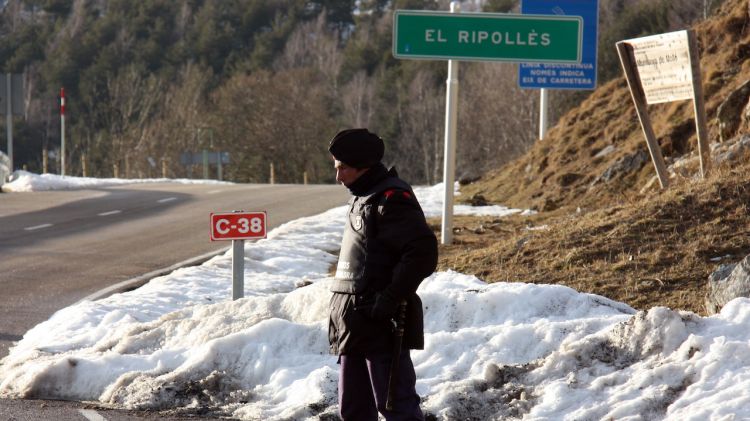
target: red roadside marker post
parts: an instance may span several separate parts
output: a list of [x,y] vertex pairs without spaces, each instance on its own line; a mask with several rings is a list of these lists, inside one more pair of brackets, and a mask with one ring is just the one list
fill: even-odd
[[267,232],[266,226],[267,216],[265,211],[256,212],[234,211],[235,212],[210,213],[210,241],[232,241],[232,299],[236,300],[244,297],[244,240],[266,238]]

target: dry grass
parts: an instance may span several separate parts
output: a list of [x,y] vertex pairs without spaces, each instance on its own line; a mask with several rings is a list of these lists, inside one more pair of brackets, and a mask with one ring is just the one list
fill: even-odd
[[[750,157],[744,157],[740,166],[719,168],[706,180],[695,181],[685,180],[679,181],[669,189],[632,202],[589,211],[566,207],[529,217],[515,216],[506,218],[460,217],[455,219],[454,244],[440,248],[440,270],[451,269],[475,275],[489,282],[522,282],[566,285],[580,291],[598,294],[626,303],[638,309],[662,306],[705,314],[704,299],[707,277],[720,263],[735,262],[750,253]],[[432,225],[439,232],[439,221],[433,220]]]
[[[717,168],[707,180],[678,179],[664,192],[655,187],[643,188],[655,173],[649,158],[637,160],[639,166],[601,178],[620,163],[645,155],[646,146],[624,77],[600,86],[587,100],[561,118],[545,137],[519,159],[482,177],[478,182],[462,187],[462,197],[483,196],[488,201],[514,207],[541,210],[537,216],[502,218],[456,218],[455,245],[441,247],[440,268],[472,273],[489,282],[508,281],[563,284],[581,291],[603,295],[641,309],[659,305],[703,314],[706,277],[721,263],[736,262],[750,253],[750,191],[750,156],[741,157],[732,167]],[[720,140],[716,116],[718,106],[736,89],[750,78],[750,23],[747,0],[727,0],[715,17],[697,25],[710,143]],[[668,164],[681,158],[697,155],[694,116],[690,100],[649,106],[653,126]],[[745,118],[737,133],[750,133],[750,118]],[[695,165],[682,173],[691,177],[699,172]],[[438,231],[440,221],[431,221]]]

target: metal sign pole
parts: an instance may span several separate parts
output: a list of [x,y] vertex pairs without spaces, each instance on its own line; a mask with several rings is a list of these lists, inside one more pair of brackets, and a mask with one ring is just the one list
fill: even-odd
[[8,72],[6,75],[6,123],[7,143],[7,147],[9,162],[9,166],[8,170],[12,173],[14,170],[13,139],[12,118],[12,95],[11,91],[12,87],[12,75]]
[[60,104],[61,138],[61,175],[66,175],[66,156],[65,133],[65,99],[64,88],[60,88]]
[[[458,66],[459,62],[456,60],[448,60],[448,68],[446,102],[445,133],[444,162],[444,199],[442,215],[441,240],[442,244],[452,244],[452,227],[454,196],[455,164],[457,124],[458,78]],[[460,4],[453,0],[450,5],[451,9],[451,13],[460,13]]]
[[244,240],[232,240],[232,299],[236,300],[244,297]]
[[548,101],[549,93],[546,88],[540,88],[540,108],[539,131],[539,139],[544,139],[548,126]]

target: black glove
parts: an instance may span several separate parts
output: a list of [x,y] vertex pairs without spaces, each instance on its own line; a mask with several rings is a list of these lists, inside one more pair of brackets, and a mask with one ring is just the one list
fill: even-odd
[[370,317],[375,320],[387,320],[395,316],[400,302],[387,290],[385,290],[376,294],[376,299],[370,313]]

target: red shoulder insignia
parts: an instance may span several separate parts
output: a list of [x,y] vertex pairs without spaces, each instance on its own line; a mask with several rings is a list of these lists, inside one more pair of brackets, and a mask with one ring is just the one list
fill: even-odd
[[409,192],[405,191],[402,192],[402,193],[404,197],[408,199],[411,198],[411,194]]
[[394,190],[388,190],[383,193],[383,194],[386,199],[388,199],[394,192]]

